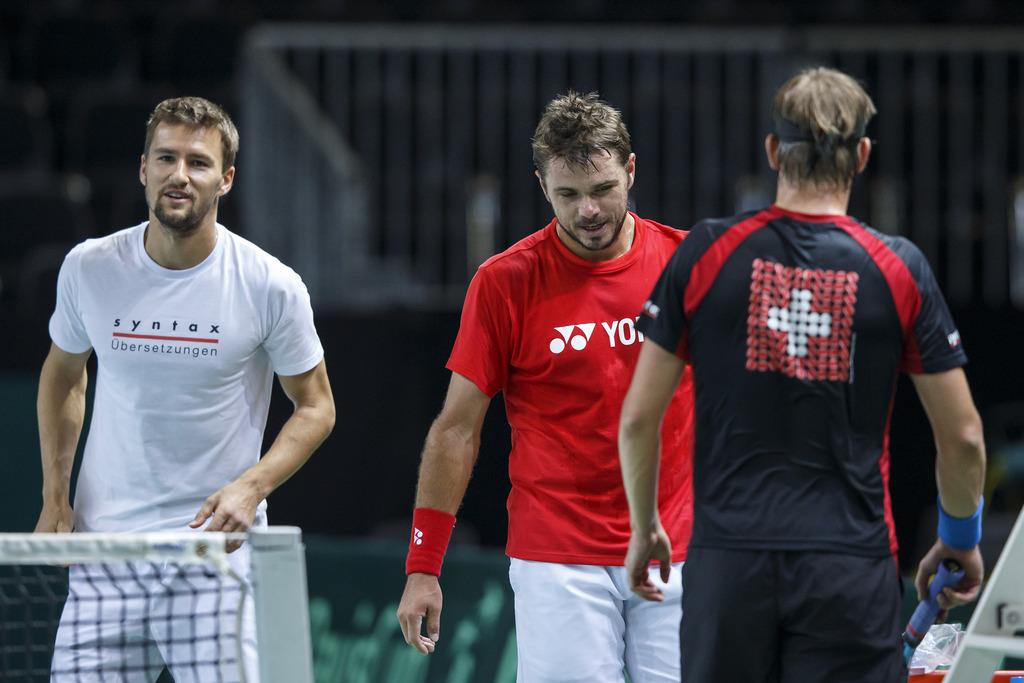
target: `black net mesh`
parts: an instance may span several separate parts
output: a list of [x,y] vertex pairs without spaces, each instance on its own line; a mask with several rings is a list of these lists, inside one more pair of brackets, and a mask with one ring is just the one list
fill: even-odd
[[241,625],[251,602],[238,578],[210,566],[161,562],[110,562],[63,567],[39,565],[0,566],[0,681],[52,681],[56,682],[155,680],[166,667],[162,680],[227,682],[242,681],[242,646],[246,629],[251,630],[251,618]]

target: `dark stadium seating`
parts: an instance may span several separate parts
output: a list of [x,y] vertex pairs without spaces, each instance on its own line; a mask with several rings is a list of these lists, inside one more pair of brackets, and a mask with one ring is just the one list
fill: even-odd
[[129,82],[137,78],[139,67],[138,49],[132,34],[123,23],[104,18],[72,15],[42,19],[29,28],[22,41],[26,79],[53,88],[78,88],[88,84],[107,82]]
[[239,45],[245,26],[237,21],[220,18],[193,18],[185,20],[162,22],[158,25],[151,44],[152,50],[148,58],[151,65],[150,77],[156,82],[169,84],[179,91],[186,90],[223,91],[230,87],[235,76]]
[[78,92],[70,102],[65,131],[67,166],[84,175],[90,181],[94,214],[99,231],[104,234],[142,220],[146,214],[133,209],[144,207],[143,190],[138,178],[139,165],[144,143],[146,121],[156,103],[174,93],[160,88],[137,88],[127,93],[115,87]]
[[48,104],[44,91],[38,88],[0,88],[0,178],[13,177],[22,177],[26,175],[39,176],[48,171],[52,162],[53,137],[48,116]]
[[52,306],[55,274],[67,250],[77,242],[94,233],[89,202],[88,180],[76,175],[45,177],[0,185],[0,300],[22,311],[31,311],[34,307],[44,305],[39,297],[45,297],[45,306]]

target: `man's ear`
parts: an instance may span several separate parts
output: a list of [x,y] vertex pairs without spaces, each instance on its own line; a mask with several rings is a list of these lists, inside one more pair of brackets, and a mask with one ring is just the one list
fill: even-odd
[[535,170],[535,176],[537,177],[541,190],[544,195],[546,200],[550,203],[550,198],[548,195],[543,175],[541,173],[539,170]]
[[857,162],[856,171],[859,175],[866,167],[872,150],[872,142],[870,138],[866,137],[862,137],[858,142],[856,149],[857,157]]
[[773,133],[769,133],[765,138],[764,142],[765,150],[769,165],[772,170],[777,172],[779,169],[778,153],[780,144],[778,137]]
[[231,165],[223,175],[221,185],[216,196],[223,196],[229,193],[233,185],[233,180],[235,176],[235,167]]

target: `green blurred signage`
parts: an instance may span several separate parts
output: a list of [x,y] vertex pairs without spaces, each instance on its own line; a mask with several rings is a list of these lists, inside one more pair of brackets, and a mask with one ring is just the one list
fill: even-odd
[[422,656],[404,642],[395,613],[405,582],[404,568],[405,544],[370,541],[338,541],[314,536],[305,538],[315,676],[317,683],[515,683],[516,673],[516,646],[514,634],[513,597],[507,580],[508,559],[498,551],[451,551],[446,558],[441,583],[444,594],[440,639],[435,653]]

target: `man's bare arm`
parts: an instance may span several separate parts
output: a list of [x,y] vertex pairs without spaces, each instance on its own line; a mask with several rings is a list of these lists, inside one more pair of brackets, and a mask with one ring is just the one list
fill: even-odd
[[982,423],[974,404],[963,369],[958,368],[941,373],[913,375],[911,377],[931,425],[937,449],[936,468],[936,479],[944,509],[954,517],[969,517],[975,512],[983,489],[986,460]]
[[630,512],[631,537],[625,563],[631,590],[644,599],[659,601],[663,599],[661,591],[649,578],[648,566],[653,559],[660,562],[662,580],[668,582],[671,564],[671,544],[660,520],[657,504],[658,476],[660,461],[660,433],[663,418],[681,378],[685,365],[684,361],[655,343],[648,341],[641,350],[631,384],[623,403],[618,440],[621,469]]
[[52,344],[41,371],[37,399],[37,414],[43,475],[43,504],[35,532],[70,532],[73,527],[73,515],[70,503],[70,480],[74,459],[84,420],[87,382],[87,362],[92,350],[81,353],[69,353]]
[[426,439],[421,457],[415,506],[437,509],[452,514],[456,513],[465,494],[478,453],[482,425],[491,399],[472,382],[459,374],[453,372],[442,412],[432,423]]
[[[453,373],[442,411],[430,428],[422,451],[415,507],[436,509],[454,515],[461,504],[477,457],[482,426],[491,399],[472,382],[460,374]],[[433,652],[440,633],[440,619],[442,595],[438,579],[435,575],[415,572],[409,574],[397,613],[406,642],[418,651],[425,654]],[[427,634],[421,632],[425,618]]]
[[198,529],[207,518],[213,517],[206,530],[232,532],[245,531],[253,524],[258,504],[302,467],[331,432],[335,423],[335,406],[325,365],[322,360],[316,367],[300,375],[279,377],[280,384],[293,404],[293,412],[263,457],[237,479],[213,494],[205,501],[190,526]]
[[657,488],[661,423],[685,368],[684,361],[654,343],[646,343],[641,350],[631,384],[623,403],[618,440],[622,473],[630,510],[631,522],[634,531],[651,532],[657,523]]
[[[957,368],[945,372],[911,376],[931,425],[936,445],[936,477],[942,508],[949,515],[956,518],[968,518],[975,514],[982,494],[986,462],[982,423],[976,409],[963,371]],[[920,563],[915,583],[920,598],[926,594],[928,580],[943,559],[954,559],[965,569],[965,577],[957,586],[945,589],[937,598],[943,610],[973,600],[979,592],[984,574],[982,559],[978,548],[956,550],[939,539]]]

